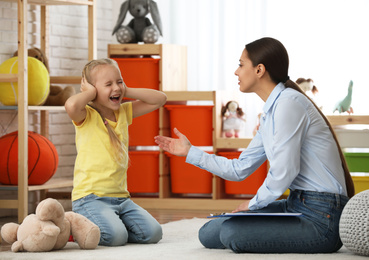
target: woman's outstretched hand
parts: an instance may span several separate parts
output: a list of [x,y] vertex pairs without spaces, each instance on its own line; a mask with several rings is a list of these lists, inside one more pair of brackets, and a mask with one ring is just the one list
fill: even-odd
[[159,146],[159,147],[168,152],[174,155],[179,156],[187,156],[188,153],[192,145],[185,135],[184,135],[175,128],[174,127],[174,132],[179,138],[177,139],[168,137],[160,136],[156,136],[154,137],[155,141]]

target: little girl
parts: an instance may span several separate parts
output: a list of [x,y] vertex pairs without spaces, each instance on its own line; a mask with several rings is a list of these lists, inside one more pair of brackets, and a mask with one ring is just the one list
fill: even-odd
[[[117,63],[111,59],[90,60],[85,66],[82,73],[81,92],[69,98],[65,104],[66,111],[72,120],[76,130],[76,142],[77,154],[74,172],[74,187],[72,193],[72,201],[73,211],[83,215],[99,226],[101,232],[100,245],[109,246],[121,246],[128,242],[139,243],[157,243],[162,237],[162,230],[160,224],[145,210],[137,205],[131,200],[127,187],[128,149],[128,126],[132,123],[132,119],[155,110],[166,103],[166,95],[159,91],[141,88],[128,88],[123,80]],[[133,99],[136,101],[121,103],[124,97]]]

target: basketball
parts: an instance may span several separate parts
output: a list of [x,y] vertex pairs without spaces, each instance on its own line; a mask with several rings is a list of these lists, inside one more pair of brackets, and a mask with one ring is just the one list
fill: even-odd
[[[55,146],[45,137],[37,133],[29,131],[28,134],[28,185],[40,185],[46,182],[55,174],[58,164],[58,155]],[[18,132],[15,131],[0,138],[0,183],[10,185],[18,185]]]

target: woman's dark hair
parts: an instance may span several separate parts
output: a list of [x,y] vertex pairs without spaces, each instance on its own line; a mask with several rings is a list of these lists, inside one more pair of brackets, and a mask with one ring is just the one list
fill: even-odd
[[271,80],[277,84],[280,82],[284,83],[285,87],[294,89],[307,97],[313,104],[322,117],[324,119],[330,130],[336,143],[340,156],[342,164],[344,170],[347,193],[350,198],[355,194],[354,184],[344,156],[335,133],[330,123],[323,113],[316,105],[300,88],[296,83],[289,79],[288,73],[289,59],[287,51],[281,42],[273,38],[266,37],[257,40],[246,45],[245,47],[248,57],[251,61],[254,67],[259,64],[263,64],[268,72]]

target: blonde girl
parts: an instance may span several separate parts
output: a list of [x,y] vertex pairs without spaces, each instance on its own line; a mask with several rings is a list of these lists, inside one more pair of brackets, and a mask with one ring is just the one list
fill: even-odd
[[[132,202],[127,186],[128,150],[128,126],[132,123],[132,119],[155,110],[166,103],[166,95],[159,91],[142,88],[130,88],[125,85],[119,67],[113,59],[100,59],[88,62],[85,66],[82,73],[81,92],[69,98],[64,106],[75,127],[76,133],[76,142],[77,154],[74,171],[74,185],[72,193],[72,199],[73,211],[83,215],[99,226],[101,233],[100,245],[109,246],[121,246],[128,242],[139,243],[157,243],[162,237],[161,226],[148,212]],[[131,102],[122,102],[124,97],[136,100]]]

